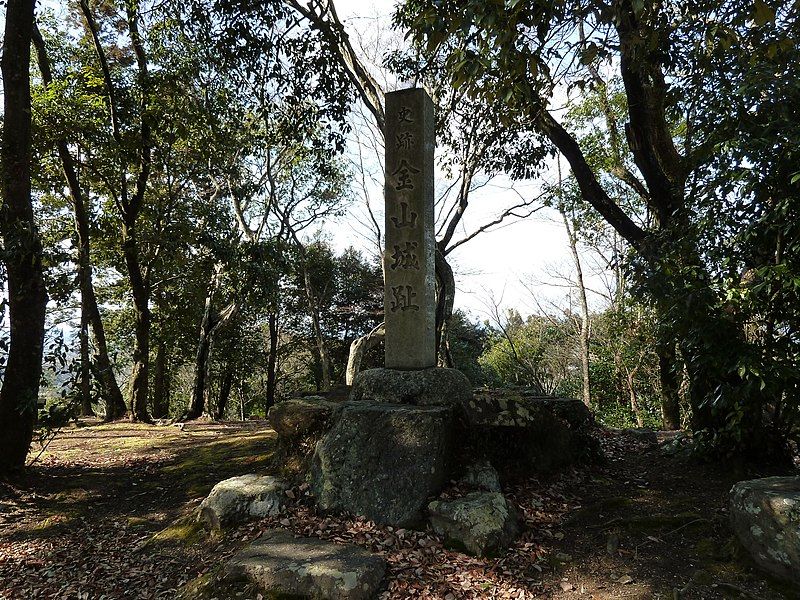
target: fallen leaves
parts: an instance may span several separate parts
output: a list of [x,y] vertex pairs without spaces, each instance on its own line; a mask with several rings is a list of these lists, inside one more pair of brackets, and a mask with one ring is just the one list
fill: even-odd
[[[175,492],[174,468],[201,450],[211,436],[238,435],[236,426],[187,425],[186,429],[114,426],[102,431],[78,430],[70,440],[56,440],[26,481],[0,485],[0,600],[56,599],[83,600],[141,599],[174,600],[179,587],[225,561],[230,555],[271,527],[282,527],[301,535],[360,545],[386,558],[388,569],[382,600],[405,598],[457,600],[487,598],[525,600],[536,598],[577,598],[586,593],[598,598],[632,597],[657,581],[655,556],[659,555],[666,539],[674,543],[683,529],[670,538],[670,532],[627,533],[612,510],[577,527],[568,522],[573,515],[596,503],[598,489],[611,496],[667,488],[670,497],[695,493],[691,485],[701,486],[705,494],[709,481],[690,469],[664,473],[653,467],[659,454],[635,437],[600,432],[600,440],[612,467],[578,470],[549,480],[530,479],[504,489],[524,523],[523,533],[503,557],[482,560],[451,550],[431,531],[379,526],[361,517],[319,514],[313,507],[307,483],[288,490],[286,511],[274,517],[243,526],[221,537],[212,537],[187,545],[148,545],[140,553],[135,552],[157,532],[196,511],[200,497]],[[212,483],[231,475],[231,470],[252,468],[239,449],[228,452],[241,461],[207,464],[191,485]],[[685,561],[675,561],[658,573],[670,586],[676,574],[685,578]],[[454,485],[443,494],[454,497],[462,492]],[[241,430],[254,435],[256,426],[247,423]],[[633,510],[633,502],[615,512]],[[244,600],[264,600],[258,594]],[[642,548],[639,557],[631,548]]]

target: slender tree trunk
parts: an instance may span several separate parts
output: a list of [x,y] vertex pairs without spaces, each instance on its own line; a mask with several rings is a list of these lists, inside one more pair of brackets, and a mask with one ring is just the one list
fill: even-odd
[[453,272],[441,248],[437,245],[435,253],[435,270],[437,286],[437,300],[435,318],[435,341],[439,366],[453,367],[453,362],[449,350],[449,346],[447,342],[447,329],[453,313],[455,290],[455,281]]
[[168,364],[168,355],[165,343],[161,340],[157,346],[154,369],[152,402],[154,418],[166,418],[169,413],[169,402],[170,388]]
[[265,414],[275,402],[276,384],[277,384],[276,377],[277,354],[278,346],[278,331],[277,314],[271,312],[268,317],[269,335],[269,349],[267,369],[266,401]]
[[147,283],[142,275],[138,254],[138,246],[134,224],[130,222],[125,224],[124,231],[123,250],[130,281],[134,303],[135,323],[135,342],[133,352],[133,365],[130,382],[130,408],[132,421],[152,422],[147,409],[149,376],[150,326],[149,290]]
[[224,418],[232,387],[234,375],[234,371],[232,367],[228,366],[226,369],[221,385],[216,417],[219,421]]
[[81,401],[81,414],[84,416],[94,416],[91,399],[91,377],[89,343],[89,330],[87,310],[82,297],[81,304],[79,340],[80,346],[80,379]]
[[109,355],[104,327],[91,280],[91,272],[86,280],[90,284],[81,289],[85,291],[86,307],[94,340],[94,361],[97,379],[101,387],[106,409],[105,420],[112,420],[123,416],[127,409],[122,393],[117,382]]
[[320,362],[321,376],[321,388],[324,392],[330,390],[331,384],[331,361],[325,338],[322,330],[320,313],[318,305],[318,301],[309,272],[304,263],[303,269],[305,289],[312,323],[312,328],[316,344]]
[[581,308],[581,318],[579,335],[580,341],[580,351],[582,378],[582,390],[583,402],[588,408],[591,404],[590,371],[590,357],[589,353],[590,331],[590,319],[588,303],[581,262],[577,247],[577,239],[574,229],[570,224],[566,214],[562,212],[562,216],[568,236],[569,243],[575,266],[577,284]]
[[117,201],[122,223],[122,250],[128,272],[134,302],[135,318],[135,342],[130,387],[131,420],[151,421],[147,411],[148,387],[150,318],[149,301],[149,270],[146,274],[142,269],[135,229],[137,218],[144,202],[151,165],[151,153],[152,141],[148,103],[149,73],[143,42],[139,29],[139,5],[135,2],[129,2],[125,5],[128,31],[137,66],[138,82],[141,87],[139,107],[138,171],[133,194],[129,194],[128,165],[125,157],[126,149],[118,116],[117,95],[106,55],[103,49],[97,25],[87,0],[80,0],[80,7],[90,33],[105,85],[113,138],[121,155],[119,166],[119,187]]
[[661,407],[663,427],[668,430],[680,430],[679,387],[680,387],[678,374],[675,342],[665,337],[659,340],[656,348],[659,360],[659,370],[661,393]]
[[361,364],[365,353],[380,342],[385,338],[385,323],[382,323],[365,335],[355,339],[351,344],[348,358],[348,362],[346,372],[346,385],[352,385],[355,378],[361,370]]
[[[65,139],[58,139],[56,145],[65,179],[69,189],[78,249],[78,274],[81,293],[81,309],[91,327],[95,343],[95,357],[96,375],[106,407],[106,420],[111,420],[122,416],[126,410],[124,399],[116,380],[109,356],[104,328],[93,285],[88,212],[74,160]],[[33,34],[33,42],[37,52],[38,63],[44,84],[48,86],[52,84],[52,73],[49,59],[43,39],[35,24]]]
[[45,315],[47,296],[43,278],[41,242],[34,219],[31,195],[31,135],[30,50],[34,17],[34,0],[7,0],[1,67],[4,93],[4,122],[0,167],[3,201],[0,217],[8,285],[7,289],[11,337],[0,396],[0,473],[24,467],[37,414],[37,404],[43,353]]
[[206,392],[211,350],[212,333],[214,329],[213,295],[216,288],[219,270],[215,270],[211,280],[206,298],[204,310],[201,322],[197,350],[195,360],[192,393],[185,419],[195,419],[200,417],[205,410]]
[[635,416],[639,428],[643,427],[644,423],[635,389],[633,377],[633,373],[628,372],[626,378],[630,401],[630,406]]
[[219,285],[223,272],[222,264],[217,264],[214,269],[208,288],[203,315],[201,321],[197,351],[195,360],[192,393],[188,409],[183,418],[188,419],[195,419],[200,417],[204,412],[207,406],[211,361],[214,340],[218,330],[232,320],[238,312],[239,306],[237,302],[231,302],[218,314],[214,308],[214,295]]

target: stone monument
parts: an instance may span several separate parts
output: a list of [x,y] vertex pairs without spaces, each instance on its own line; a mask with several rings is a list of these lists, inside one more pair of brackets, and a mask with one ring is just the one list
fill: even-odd
[[427,498],[438,493],[449,477],[456,437],[457,415],[472,396],[471,385],[460,371],[436,367],[435,328],[434,154],[435,138],[433,102],[423,89],[407,89],[386,94],[385,165],[386,230],[384,259],[385,283],[385,368],[365,370],[355,378],[349,402],[343,403],[334,416],[333,426],[316,446],[311,469],[312,488],[322,509],[346,510],[385,524],[409,525],[420,519]]
[[385,174],[385,243],[384,262],[385,284],[385,366],[389,369],[411,370],[434,367],[436,363],[435,340],[435,255],[433,194],[434,178],[434,114],[432,101],[423,89],[407,89],[386,94]]
[[[269,412],[276,429],[294,433],[298,427],[286,427],[285,420],[310,431],[310,423],[320,424],[324,431],[316,440],[309,473],[310,486],[320,509],[353,513],[383,524],[407,527],[421,524],[427,508],[438,531],[478,554],[491,553],[506,545],[516,532],[515,514],[499,491],[499,479],[492,462],[499,459],[514,463],[519,456],[531,458],[526,464],[540,464],[541,440],[563,440],[558,453],[570,456],[587,419],[578,415],[576,419],[562,418],[565,402],[529,402],[519,399],[474,396],[468,379],[460,370],[436,367],[433,183],[434,119],[432,102],[423,89],[408,89],[386,94],[386,154],[385,177],[386,225],[384,262],[385,272],[385,367],[362,371],[355,378],[348,402],[335,403],[319,398],[311,411],[299,406],[287,407],[312,418],[291,418],[292,410]],[[441,492],[446,482],[463,474],[466,485],[481,488],[454,502],[427,502]],[[547,437],[543,428],[557,432]],[[580,400],[573,402],[588,413]],[[490,523],[493,534],[484,536]]]

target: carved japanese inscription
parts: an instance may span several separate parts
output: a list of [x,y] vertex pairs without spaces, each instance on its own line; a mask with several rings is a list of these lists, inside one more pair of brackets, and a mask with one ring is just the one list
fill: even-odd
[[435,366],[435,305],[433,175],[434,135],[433,104],[424,89],[408,89],[386,94],[386,126],[385,199],[386,205],[385,268],[386,368],[419,369]]

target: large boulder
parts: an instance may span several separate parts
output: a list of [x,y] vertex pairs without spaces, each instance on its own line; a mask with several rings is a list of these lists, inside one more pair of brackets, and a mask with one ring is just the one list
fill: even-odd
[[460,370],[436,367],[427,369],[403,371],[391,369],[379,368],[362,371],[355,378],[351,393],[351,401],[367,401],[383,403],[408,404],[422,406],[461,406],[469,401],[472,396],[472,387],[468,379]]
[[593,422],[589,411],[580,400],[537,396],[515,390],[479,390],[466,405],[466,415],[469,423],[472,444],[479,455],[484,454],[506,477],[525,476],[532,472],[539,473],[552,472],[579,461],[600,457],[598,443],[589,434]]
[[437,533],[444,536],[446,544],[479,557],[499,555],[513,541],[519,532],[518,516],[515,510],[506,500],[502,494],[495,492],[472,492],[461,498],[448,501],[439,500],[429,503],[428,510],[431,524]]
[[374,597],[384,577],[386,565],[383,559],[358,546],[339,544],[314,538],[297,538],[290,532],[278,529],[266,530],[260,538],[235,555],[225,566],[225,577],[231,581],[245,580],[264,591],[268,597],[315,598],[337,600],[366,600]]
[[199,508],[198,520],[208,528],[217,529],[250,520],[278,514],[284,505],[286,498],[285,492],[288,486],[277,477],[248,474],[227,479],[215,485],[208,496],[204,499]]
[[439,493],[450,474],[455,432],[453,412],[449,407],[351,402],[344,404],[333,427],[317,444],[311,466],[311,488],[322,510],[346,511],[364,516],[381,524],[406,525],[417,523],[428,498]]
[[271,407],[267,416],[271,425],[281,439],[294,439],[307,436],[326,428],[333,413],[338,404],[319,396],[308,396],[308,397],[289,399],[278,403]]
[[800,476],[793,477],[773,477],[737,482],[730,491],[730,515],[732,526],[739,540],[757,563],[766,570],[779,577],[800,585]]
[[535,425],[541,414],[547,414],[562,420],[569,427],[576,430],[592,425],[592,415],[584,403],[577,399],[542,396],[523,390],[482,389],[475,392],[474,396],[466,405],[467,414],[471,423],[477,426],[505,426],[528,427]]

